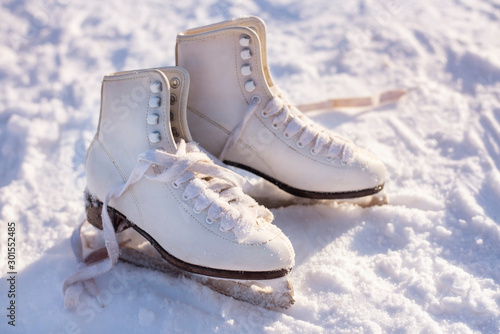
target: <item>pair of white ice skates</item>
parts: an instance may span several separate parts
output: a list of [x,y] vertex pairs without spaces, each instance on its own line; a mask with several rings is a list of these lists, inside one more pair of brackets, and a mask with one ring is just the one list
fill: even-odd
[[352,142],[316,124],[289,103],[272,81],[266,55],[266,29],[263,21],[255,17],[246,17],[183,32],[178,35],[176,52],[177,66],[115,73],[104,77],[100,118],[97,133],[88,151],[86,163],[87,185],[87,219],[93,225],[103,229],[105,244],[109,258],[91,265],[81,265],[81,270],[66,280],[64,290],[89,280],[97,274],[109,270],[119,257],[119,248],[115,234],[131,226],[146,238],[167,261],[186,272],[212,277],[237,280],[268,280],[287,276],[294,264],[294,250],[288,238],[274,225],[272,213],[245,193],[246,180],[229,169],[221,162],[253,172],[293,195],[317,199],[341,199],[372,195],[383,189],[386,173],[384,164],[372,154],[355,146]]

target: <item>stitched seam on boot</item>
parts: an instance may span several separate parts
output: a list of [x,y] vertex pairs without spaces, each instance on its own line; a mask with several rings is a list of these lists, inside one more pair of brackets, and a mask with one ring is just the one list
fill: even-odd
[[[124,174],[120,167],[118,165],[113,156],[99,138],[97,141],[117,170],[122,177],[123,181],[126,183],[127,179]],[[144,218],[137,199],[135,194],[133,190],[133,186],[128,189],[129,190],[135,203],[140,216],[142,223],[144,220]]]
[[238,52],[238,47],[237,47],[239,44],[235,42],[236,33],[233,32],[232,35],[233,39],[234,53],[235,59],[234,57],[235,74],[236,78],[235,79],[238,84],[239,89],[242,96],[246,103],[249,104],[249,102],[244,93],[240,77],[238,67],[239,69],[238,62],[239,58],[238,57],[239,53]]
[[[147,103],[146,108],[146,121],[144,122],[145,130],[144,134],[145,136],[145,140],[148,144],[149,149],[153,149],[152,144],[148,137],[148,133],[150,133],[149,129],[147,128],[150,126],[147,121],[147,119],[150,114],[150,107],[149,103]],[[151,90],[148,90],[147,100],[150,100],[152,96],[152,94]],[[149,76],[145,76],[149,78],[149,83],[151,86],[151,79]]]
[[[223,127],[206,116],[195,109],[191,107],[187,107],[187,109],[206,121],[210,123],[224,132],[229,135],[230,131],[229,131]],[[237,143],[241,144],[261,161],[261,163],[265,164],[270,170],[274,172],[270,165],[260,156],[260,154],[250,146],[240,139],[239,139]]]
[[[250,146],[247,144],[240,138],[237,142],[238,143],[242,145],[252,153],[256,158],[260,160],[260,162],[268,168],[273,174],[275,173],[274,169],[270,166],[260,154]],[[251,167],[253,166],[249,166],[247,167]]]
[[[163,101],[163,105],[160,109],[161,117],[163,120],[163,129],[165,137],[169,136],[168,137],[172,139],[172,141],[168,140],[162,140],[162,142],[168,145],[171,151],[175,151],[176,149],[175,144],[172,145],[172,142],[175,142],[175,137],[174,139],[171,131],[170,116],[168,111],[167,113],[167,108],[170,104],[170,88],[167,92],[164,88],[162,91],[161,98]],[[148,106],[148,114],[150,110],[149,103]],[[150,85],[152,78],[150,76]],[[151,90],[150,93],[151,95]],[[151,146],[151,141],[150,144]]]
[[229,28],[231,29],[225,28],[221,28],[223,29],[227,29],[227,31],[220,32],[218,33],[209,32],[199,33],[205,35],[205,34],[210,36],[205,36],[193,37],[197,35],[192,35],[182,36],[182,40],[181,40],[177,43],[192,42],[196,42],[200,41],[211,40],[224,35],[229,35],[233,34],[233,31],[234,27]]
[[[187,141],[182,124],[182,119],[180,113],[182,101],[186,101],[188,92],[189,91],[189,87],[186,89],[185,85],[186,79],[184,72],[176,68],[170,67],[166,67],[161,70],[169,80],[169,75],[171,74],[179,76],[182,79],[179,86],[177,89],[180,93],[178,100],[174,105],[175,106],[170,106],[170,111],[175,113],[173,114],[178,116],[174,119],[175,124],[169,121],[171,127],[177,124],[178,130],[180,133],[180,138],[184,138]],[[170,119],[170,114],[165,116],[166,118],[168,115],[168,119]],[[187,120],[183,120],[186,122],[187,125]],[[188,117],[185,114],[184,117]]]
[[[256,82],[256,87],[262,87],[258,89],[269,99],[273,99],[273,95],[269,93],[268,84],[266,80],[262,62],[262,56],[260,48],[255,45],[253,49],[258,49],[258,53],[254,51],[254,55],[252,57],[248,62],[252,64],[252,68],[257,69],[256,72],[258,71],[259,75],[255,76],[251,75],[250,77]],[[235,72],[237,77],[236,80],[238,83],[241,93],[247,104],[250,103],[246,96],[247,93],[250,95],[252,94],[247,92],[243,89],[242,82],[245,81],[245,78],[241,76],[239,61],[241,62],[241,58],[239,56],[238,47],[239,43],[236,42],[234,43],[235,47]],[[234,36],[234,40],[237,40],[237,36]],[[236,35],[236,33],[233,34]]]
[[[128,74],[125,74],[117,75],[117,77],[111,76],[106,76],[103,81],[105,82],[114,81],[121,81],[148,77],[151,76],[143,73],[135,75],[132,73]],[[123,76],[128,76],[126,77],[121,77]]]
[[193,108],[189,106],[188,105],[187,109],[195,114],[200,117],[207,121],[218,128],[224,132],[228,135],[230,134],[230,131],[226,129],[221,125],[217,123],[200,112]]
[[85,162],[85,166],[86,166],[88,159],[90,151],[91,151],[98,140],[99,132],[98,134],[99,130],[95,135],[86,153]]
[[[254,51],[254,53],[249,61],[252,63],[252,68],[257,69],[256,72],[260,74],[255,76],[253,75],[250,76],[255,83],[257,87],[262,87],[258,89],[269,99],[273,99],[273,94],[269,94],[269,87],[267,82],[265,76],[262,60],[262,53],[260,49],[261,45],[259,40],[259,45],[254,45],[254,49],[257,49],[257,52]],[[241,83],[245,80],[241,75],[238,64],[238,57],[239,53],[235,51],[236,59],[236,72],[238,77],[237,80],[239,84],[241,91],[248,105],[250,103],[246,98],[245,93],[242,88]],[[237,48],[238,43],[235,43],[235,48]],[[257,35],[258,40],[258,34],[254,33]]]

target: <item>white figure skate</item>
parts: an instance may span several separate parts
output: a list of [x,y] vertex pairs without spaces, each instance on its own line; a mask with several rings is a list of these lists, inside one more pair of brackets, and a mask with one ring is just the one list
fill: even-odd
[[[252,286],[263,280],[284,279],[294,265],[294,250],[288,238],[274,225],[272,213],[243,192],[244,178],[215,162],[193,142],[186,121],[186,103],[190,77],[184,69],[176,67],[122,72],[106,76],[103,81],[101,112],[97,133],[88,151],[86,163],[87,183],[86,197],[87,219],[90,224],[103,229],[102,233],[106,251],[86,248],[80,237],[81,226],[74,232],[73,247],[80,262],[79,271],[65,281],[63,289],[66,293],[66,305],[70,308],[75,306],[83,285],[91,292],[96,290],[92,278],[111,269],[120,256],[136,264],[159,268],[168,273],[184,273],[198,281],[220,290],[231,285],[230,280],[240,280],[236,286]],[[268,307],[275,306],[286,307],[293,302],[290,285],[285,284],[286,303],[282,298],[275,302],[265,295],[250,295],[248,301]],[[146,247],[137,234],[116,237],[115,232],[121,232],[131,227],[150,243]],[[235,298],[245,300],[245,294],[235,288],[227,290],[226,294],[236,293]],[[119,255],[119,241],[123,247]],[[225,282],[217,285],[217,278]]]
[[[289,103],[272,80],[267,60],[265,23],[257,17],[245,17],[182,32],[178,35],[176,53],[177,65],[186,69],[190,74],[192,82],[188,102],[188,123],[194,140],[200,143],[204,148],[227,164],[242,168],[266,179],[292,195],[317,199],[348,199],[376,194],[383,189],[386,176],[385,166],[376,156],[313,122],[298,109]],[[330,100],[319,103],[300,106],[303,111],[334,107],[367,107],[394,101],[405,92],[391,91],[371,98]]]

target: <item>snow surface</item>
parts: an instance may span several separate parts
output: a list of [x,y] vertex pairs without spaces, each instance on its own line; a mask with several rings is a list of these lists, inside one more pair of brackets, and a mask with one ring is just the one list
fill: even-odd
[[[373,1],[224,0],[142,1],[3,0],[0,9],[0,162],[0,217],[1,333],[16,332],[6,323],[7,221],[17,222],[17,332],[22,333],[399,333],[499,333],[500,322],[500,2],[471,0]],[[110,273],[96,280],[105,293],[102,306],[87,295],[77,313],[64,310],[61,286],[64,279],[75,270],[75,261],[70,249],[69,235],[83,217],[84,162],[86,149],[98,123],[101,76],[112,71],[174,65],[175,35],[181,30],[248,14],[259,15],[268,22],[270,66],[275,80],[295,103],[366,94],[390,88],[412,89],[399,104],[353,115],[327,112],[313,114],[314,118],[379,155],[387,165],[389,205],[367,208],[345,203],[297,205],[273,209],[277,224],[290,238],[297,254],[296,266],[290,276],[295,287],[296,305],[283,312],[270,311],[225,297],[188,280],[167,278],[161,274],[121,263]]]

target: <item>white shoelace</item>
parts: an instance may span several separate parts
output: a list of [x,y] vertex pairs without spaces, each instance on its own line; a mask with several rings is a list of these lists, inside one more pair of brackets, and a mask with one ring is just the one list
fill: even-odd
[[[340,158],[341,163],[348,164],[353,160],[355,152],[355,145],[349,140],[340,136],[317,124],[303,114],[294,106],[287,102],[285,98],[278,92],[273,99],[268,102],[261,112],[262,116],[266,118],[273,116],[273,127],[277,129],[285,125],[283,132],[283,137],[288,138],[299,136],[295,144],[301,149],[314,141],[310,151],[312,155],[316,155],[320,154],[326,156],[328,160],[332,160],[336,157]],[[219,157],[220,160],[224,160],[227,154],[234,146],[241,136],[250,118],[256,111],[261,100],[259,96],[254,96],[248,106],[243,119],[230,134]]]
[[[86,289],[92,296],[98,296],[98,289],[93,279],[107,272],[117,263],[119,255],[119,247],[112,223],[107,210],[108,202],[123,195],[130,186],[137,182],[143,177],[162,183],[171,182],[173,187],[178,188],[183,184],[189,182],[182,195],[184,200],[194,200],[193,209],[196,213],[207,210],[206,219],[206,224],[212,224],[219,220],[219,229],[224,232],[233,231],[238,242],[242,242],[251,233],[252,229],[258,225],[264,226],[273,220],[273,216],[270,211],[256,202],[250,197],[244,194],[242,188],[246,182],[244,178],[228,169],[216,164],[193,143],[186,144],[183,140],[179,143],[177,152],[173,154],[158,150],[149,150],[139,157],[139,161],[126,183],[118,185],[109,191],[104,199],[102,211],[103,236],[108,254],[108,258],[90,265],[84,263],[81,235],[81,227],[83,223],[75,229],[71,238],[72,249],[78,261],[78,271],[67,278],[63,285],[66,309],[74,309],[78,304],[79,295]],[[154,172],[153,168],[163,170],[159,173]]]

